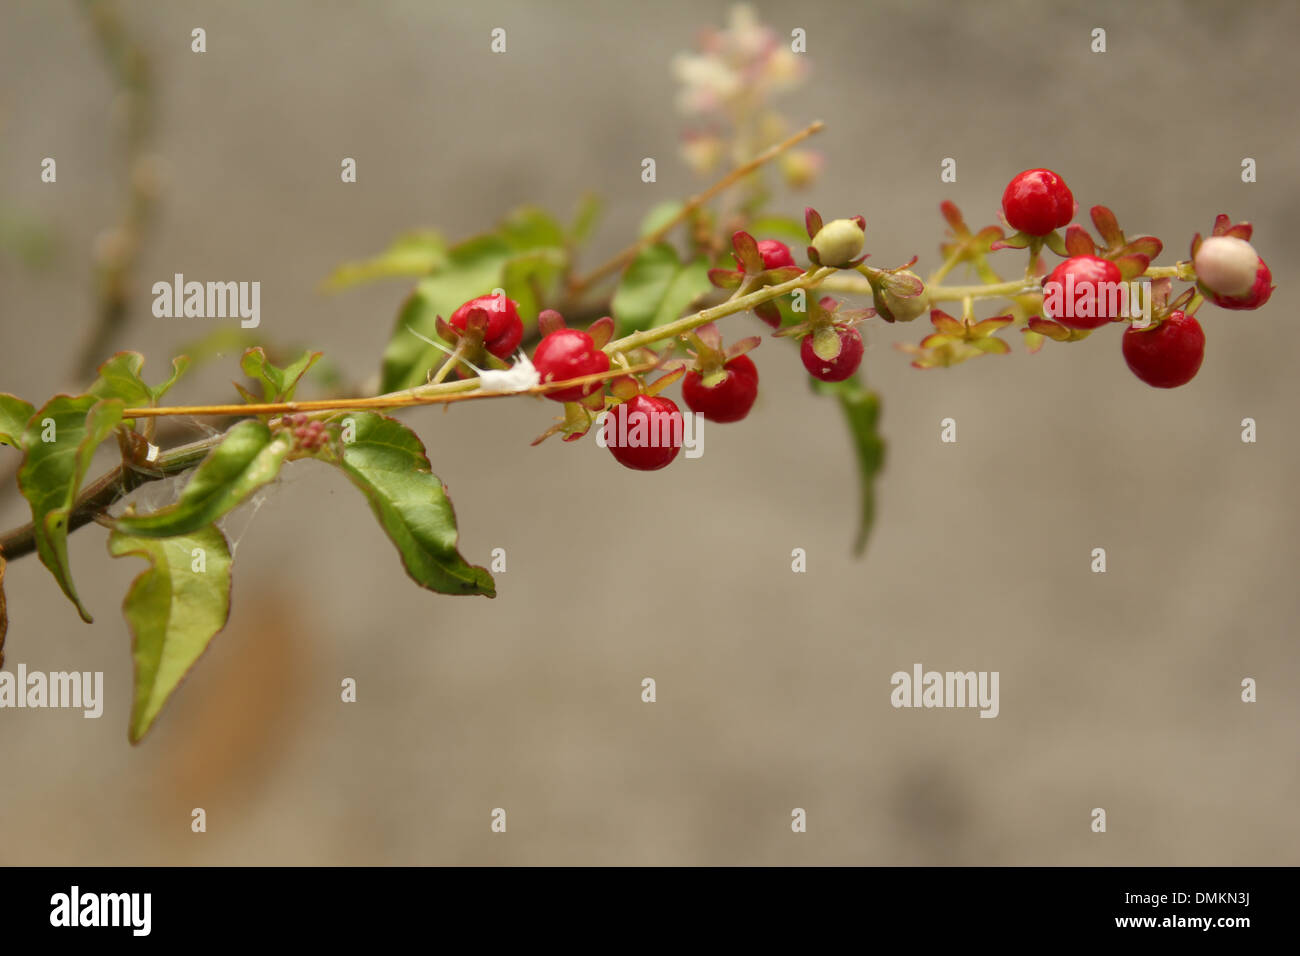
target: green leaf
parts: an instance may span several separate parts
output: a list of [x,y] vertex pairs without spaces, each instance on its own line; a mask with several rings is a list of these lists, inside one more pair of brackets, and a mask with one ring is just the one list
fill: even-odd
[[264,423],[254,419],[241,422],[233,427],[197,468],[174,504],[144,516],[129,512],[114,520],[114,526],[126,534],[154,537],[167,537],[195,532],[212,523],[239,505],[254,491],[275,479],[292,447],[292,440],[284,432],[273,434]]
[[776,239],[795,246],[793,251],[807,247],[809,240],[804,223],[794,218],[781,216],[761,216],[749,222],[746,228],[757,240]]
[[564,228],[548,213],[538,207],[526,206],[515,210],[499,227],[498,232],[515,253],[504,265],[500,284],[507,296],[518,304],[522,321],[527,325],[535,321],[538,312],[552,296],[556,283],[569,260]]
[[701,258],[683,266],[673,279],[668,288],[652,322],[651,327],[664,325],[681,317],[692,303],[714,289],[708,278],[709,267],[706,259]]
[[52,573],[83,619],[89,624],[93,618],[81,603],[72,580],[67,553],[67,530],[69,515],[96,449],[121,421],[124,403],[117,398],[101,400],[90,394],[75,397],[64,395],[56,396],[34,414],[22,436],[22,447],[26,453],[18,474],[19,488],[32,509],[35,544],[41,561]]
[[540,249],[511,258],[504,266],[502,283],[506,296],[517,303],[521,319],[527,325],[535,321],[540,308],[560,275],[568,256],[562,248]]
[[582,197],[568,232],[568,239],[575,245],[581,245],[589,239],[603,210],[604,204],[600,198],[591,192]]
[[97,371],[99,376],[90,389],[90,393],[102,399],[115,398],[122,400],[126,407],[140,407],[151,403],[151,391],[139,374],[144,364],[144,355],[133,351],[121,351],[102,363]]
[[495,235],[483,235],[461,243],[449,250],[446,265],[435,275],[421,280],[400,311],[384,355],[381,391],[389,392],[425,383],[427,372],[444,354],[407,332],[406,325],[431,338],[437,338],[435,319],[439,314],[446,318],[465,302],[501,287],[503,270],[514,251],[504,239]]
[[[272,345],[266,342],[265,336],[255,331],[242,329],[237,326],[222,326],[184,344],[180,350],[186,354],[180,357],[187,360],[187,367],[196,367],[216,359],[224,358],[228,353],[241,353],[261,343],[270,361],[300,351],[283,343]],[[304,374],[304,379],[309,378],[322,387],[332,389],[341,386],[345,378],[337,364],[323,356]]]
[[668,290],[681,267],[677,254],[669,244],[659,243],[646,248],[633,260],[623,275],[612,299],[611,308],[617,324],[616,335],[621,336],[629,332],[648,328],[656,316]]
[[22,435],[28,422],[35,411],[35,406],[17,397],[7,393],[0,393],[0,443],[19,447]]
[[104,362],[98,369],[98,377],[91,387],[89,393],[103,399],[116,398],[122,400],[126,407],[138,408],[152,406],[170,389],[190,365],[190,359],[183,355],[173,358],[173,374],[157,387],[149,387],[140,374],[145,361],[143,354],[132,351],[120,351]]
[[294,393],[299,382],[306,373],[321,357],[323,353],[308,351],[301,357],[282,369],[278,368],[269,361],[263,347],[259,346],[247,350],[241,358],[241,369],[251,378],[262,381],[263,401],[268,403],[292,400]]
[[132,632],[135,687],[128,739],[136,744],[151,727],[165,703],[216,634],[223,630],[229,616],[231,555],[226,541],[220,530],[210,526],[189,534],[162,539],[138,537],[115,531],[108,537],[108,552],[113,556],[137,555],[148,560],[151,566],[134,579],[123,603],[123,612]]
[[670,200],[658,204],[650,209],[641,222],[638,232],[639,237],[644,237],[653,233],[674,219],[682,210],[684,203],[677,200]]
[[854,546],[854,554],[859,556],[863,553],[874,522],[875,506],[875,479],[884,466],[885,444],[877,429],[880,407],[879,395],[870,390],[856,376],[841,383],[825,383],[810,379],[817,393],[836,396],[848,427],[858,461],[859,471],[861,507],[857,534]]
[[457,551],[457,528],[453,509],[440,480],[433,474],[419,438],[402,423],[377,413],[348,413],[355,426],[354,440],[345,443],[340,467],[366,497],[382,528],[398,549],[408,574],[423,587],[442,593],[495,595],[495,583],[486,569],[468,564]]
[[165,381],[150,389],[152,400],[152,404],[156,404],[175,384],[178,380],[191,366],[191,359],[186,355],[178,355],[172,359],[173,372]]
[[615,293],[611,305],[619,336],[660,325],[678,318],[691,302],[713,289],[708,277],[708,264],[703,258],[683,266],[673,248],[664,242],[647,247],[636,257],[625,272]]
[[323,282],[321,287],[324,292],[336,292],[365,283],[388,278],[425,276],[442,267],[446,261],[446,244],[441,235],[434,231],[424,230],[410,232],[397,237],[387,249],[372,258],[344,263],[337,267]]
[[546,248],[562,249],[565,241],[565,233],[563,228],[547,211],[535,206],[524,206],[515,210],[500,224],[498,231],[501,236],[515,251],[526,252]]

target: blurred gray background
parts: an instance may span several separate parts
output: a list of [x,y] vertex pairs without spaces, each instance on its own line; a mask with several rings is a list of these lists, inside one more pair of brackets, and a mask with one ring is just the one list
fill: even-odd
[[[139,748],[126,743],[131,658],[119,601],[142,563],[108,559],[100,527],[73,535],[70,559],[96,624],[85,626],[34,557],[10,564],[7,668],[104,670],[108,702],[98,722],[68,711],[0,711],[0,863],[617,864],[1291,864],[1300,862],[1297,659],[1297,254],[1296,6],[1291,4],[757,3],[780,34],[804,27],[813,76],[784,106],[793,123],[825,119],[826,173],[806,195],[780,195],[781,208],[866,217],[873,263],[936,265],[940,200],[954,198],[974,225],[994,221],[1005,181],[1030,165],[1061,171],[1083,207],[1105,202],[1129,231],[1160,235],[1170,264],[1220,211],[1250,221],[1279,288],[1261,312],[1201,311],[1209,345],[1199,378],[1167,394],[1139,383],[1123,364],[1116,328],[1075,345],[981,360],[947,371],[917,372],[891,343],[920,340],[922,327],[869,324],[866,374],[883,393],[888,459],[867,557],[850,559],[856,478],[838,412],[810,394],[793,352],[770,340],[756,354],[764,389],[747,422],[707,429],[705,456],[650,475],[624,470],[592,442],[527,447],[556,409],[522,400],[407,413],[456,504],[465,556],[482,564],[501,546],[509,560],[494,601],[436,596],[410,583],[360,496],[339,476],[309,462],[289,468],[257,515],[239,514],[232,619]],[[411,226],[468,236],[528,200],[566,214],[589,187],[611,204],[587,266],[623,245],[648,207],[701,186],[678,157],[671,56],[726,19],[727,3],[126,3],[124,21],[152,60],[166,186],[137,271],[140,294],[112,347],[144,351],[152,378],[210,322],[152,317],[148,284],[172,276],[261,281],[264,337],[323,349],[356,381],[373,375],[407,281],[382,283],[327,298],[317,284],[340,261],[369,255]],[[9,0],[0,7],[0,210],[50,230],[56,253],[44,270],[0,258],[0,388],[38,401],[63,388],[95,314],[92,245],[125,203],[121,115],[104,61],[76,4]],[[1001,672],[1001,714],[891,708],[889,676],[912,667]],[[185,380],[170,401],[224,401],[237,365],[234,354]],[[6,526],[26,521],[25,503],[9,493],[0,506]],[[489,30],[507,28],[509,53],[489,54]],[[58,158],[58,185],[38,181],[42,157]],[[358,159],[359,183],[339,183],[341,157]],[[957,419],[959,443],[940,444],[939,420]],[[1108,549],[1109,573],[1089,573],[1092,548]],[[658,183],[640,182],[641,157],[658,158]],[[808,574],[790,573],[791,548],[808,550]],[[208,833],[190,833],[190,808],[207,809]],[[1089,53],[1089,32],[1108,29],[1108,53]],[[492,808],[509,811],[507,835],[489,832]],[[1241,678],[1258,680],[1259,703],[1239,701]],[[342,678],[358,680],[359,702],[339,703]],[[808,833],[790,833],[791,808],[808,810]],[[938,181],[943,157],[958,159],[958,182]],[[1240,442],[1240,420],[1258,420],[1258,444]],[[1108,833],[1089,831],[1091,808],[1107,809]],[[1258,160],[1258,183],[1239,181],[1244,156]],[[207,29],[207,54],[189,52],[194,26]],[[645,676],[658,681],[658,703],[639,700]]]

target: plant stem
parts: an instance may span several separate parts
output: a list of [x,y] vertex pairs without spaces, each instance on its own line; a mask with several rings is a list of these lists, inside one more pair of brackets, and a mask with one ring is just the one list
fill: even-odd
[[[386,409],[526,394],[543,395],[551,391],[604,380],[624,374],[641,372],[655,367],[654,363],[556,382],[517,392],[498,393],[480,390],[476,378],[453,382],[437,382],[371,397],[357,398],[338,398],[275,403],[148,407],[125,409],[124,418],[152,418],[183,415],[198,417],[221,415],[270,415],[358,409]],[[820,268],[780,284],[764,287],[742,296],[735,296],[723,303],[697,312],[664,326],[635,333],[607,344],[603,351],[612,355],[683,334],[719,318],[744,311],[799,288],[807,288],[818,284],[838,270],[830,268]]]
[[[958,301],[968,298],[1010,297],[1041,292],[1041,287],[1036,280],[1019,279],[1014,281],[962,286],[927,286],[930,301]],[[830,277],[819,284],[828,291],[866,295],[871,295],[871,287],[866,279],[848,275]]]
[[657,328],[640,331],[610,342],[604,347],[604,351],[611,354],[629,350],[683,334],[722,317],[751,309],[755,306],[795,290],[818,285],[838,270],[827,267],[822,267],[783,283],[765,287],[743,296],[731,298],[725,302]]
[[978,285],[937,287],[929,290],[931,301],[958,301],[970,298],[1014,297],[1020,295],[1041,292],[1041,285],[1035,280],[1018,279],[1013,281]]
[[[194,467],[223,439],[225,435],[217,435],[162,452],[146,471],[121,464],[83,488],[75,501],[68,520],[69,533],[95,520],[114,503],[141,485],[180,473]],[[8,561],[35,551],[34,526],[31,523],[0,535],[0,551]]]

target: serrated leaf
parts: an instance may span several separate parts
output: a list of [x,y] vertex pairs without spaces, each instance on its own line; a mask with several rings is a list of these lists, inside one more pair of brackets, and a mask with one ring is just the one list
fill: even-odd
[[875,508],[875,481],[884,464],[885,443],[878,431],[880,403],[878,394],[868,389],[858,377],[854,377],[839,383],[812,382],[814,390],[820,394],[833,396],[837,399],[850,434],[858,465],[860,501],[859,521],[853,549],[854,554],[860,556],[864,551],[874,522]]
[[173,372],[169,377],[157,386],[150,388],[152,400],[151,404],[156,404],[175,384],[178,380],[190,367],[192,363],[188,355],[181,354],[173,358],[172,362]]
[[163,537],[192,533],[216,521],[246,500],[254,491],[275,479],[292,447],[291,438],[282,432],[275,434],[260,420],[246,420],[234,426],[195,470],[175,503],[150,514],[138,515],[131,511],[115,519],[114,526],[124,533],[138,536]]
[[454,512],[440,480],[433,474],[419,438],[403,424],[380,414],[351,412],[356,439],[345,444],[339,466],[366,497],[383,530],[396,545],[408,574],[423,587],[442,593],[495,595],[495,583],[486,568],[469,565],[457,550],[458,535]]
[[[115,557],[135,555],[145,558],[151,566],[134,579],[123,602],[123,612],[133,636],[134,694],[128,736],[133,744],[143,738],[174,691],[217,633],[223,629],[229,616],[231,555],[225,538],[217,528],[209,526],[191,533],[168,538],[137,537],[114,530],[108,540],[108,552]],[[196,549],[203,554],[199,565]]]
[[115,398],[121,399],[127,407],[139,407],[151,404],[152,392],[139,374],[144,364],[144,355],[133,351],[121,351],[102,363],[98,370],[98,379],[90,386],[90,393],[102,399]]
[[441,267],[446,261],[446,244],[441,235],[434,231],[423,230],[410,232],[397,237],[387,249],[372,258],[344,263],[337,267],[322,283],[322,292],[336,292],[364,283],[389,278],[428,275]]
[[240,362],[241,369],[251,378],[262,382],[263,402],[279,402],[292,400],[296,387],[304,375],[321,357],[323,353],[308,351],[283,369],[277,367],[269,361],[263,347],[258,346],[245,351]]
[[[117,398],[100,400],[92,394],[78,396],[57,395],[35,413],[22,436],[22,446],[26,454],[18,473],[19,488],[31,507],[33,517],[34,539],[39,557],[87,623],[94,620],[79,599],[71,575],[67,552],[67,528],[69,516],[96,449],[121,421],[124,403]],[[52,422],[54,441],[42,441],[46,420]]]
[[643,237],[653,234],[675,218],[682,210],[684,203],[677,200],[669,200],[656,205],[644,216],[638,230],[638,236]]
[[0,393],[0,443],[18,447],[28,422],[35,411],[35,407],[26,401],[7,393]]
[[172,373],[164,382],[152,387],[145,382],[140,373],[145,361],[143,354],[132,351],[123,351],[117,353],[99,366],[97,379],[90,387],[90,393],[102,399],[113,398],[121,399],[127,407],[136,408],[153,406],[171,388],[190,365],[190,359],[183,354],[172,360]]
[[381,391],[389,392],[424,384],[427,372],[444,354],[406,331],[408,325],[429,338],[437,337],[436,316],[448,317],[462,304],[502,286],[502,275],[506,262],[514,255],[511,246],[499,236],[488,234],[469,239],[449,250],[446,264],[437,274],[421,280],[400,310],[384,354]]

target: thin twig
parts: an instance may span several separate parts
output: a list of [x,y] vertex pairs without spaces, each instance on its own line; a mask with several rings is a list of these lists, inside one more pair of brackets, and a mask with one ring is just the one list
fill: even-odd
[[667,222],[583,277],[574,279],[569,286],[568,293],[571,298],[633,260],[644,249],[660,241],[674,228],[710,199],[750,174],[763,165],[824,128],[823,121],[816,121],[781,143],[770,148],[748,162],[734,169],[710,188],[687,201],[680,211]]
[[83,0],[83,5],[109,69],[125,105],[127,204],[120,223],[109,235],[110,241],[99,251],[97,319],[89,331],[73,374],[78,383],[93,379],[103,357],[129,317],[132,279],[158,188],[145,156],[152,123],[152,94],[148,59],[127,31],[118,7],[107,0]]
[[544,395],[550,392],[603,381],[617,377],[653,370],[658,363],[647,363],[627,369],[621,368],[560,381],[549,382],[535,387],[509,392],[484,391],[478,388],[476,378],[450,383],[439,383],[366,398],[325,399],[267,403],[129,408],[123,411],[123,419],[175,416],[205,417],[223,415],[273,415],[344,410],[373,409],[388,409],[507,397],[524,394]]
[[[69,515],[68,533],[94,521],[114,503],[141,485],[185,471],[199,463],[225,436],[217,435],[170,450],[159,455],[147,471],[120,465],[84,487],[76,499]],[[9,560],[32,553],[35,549],[34,526],[30,523],[0,535],[0,552]]]

